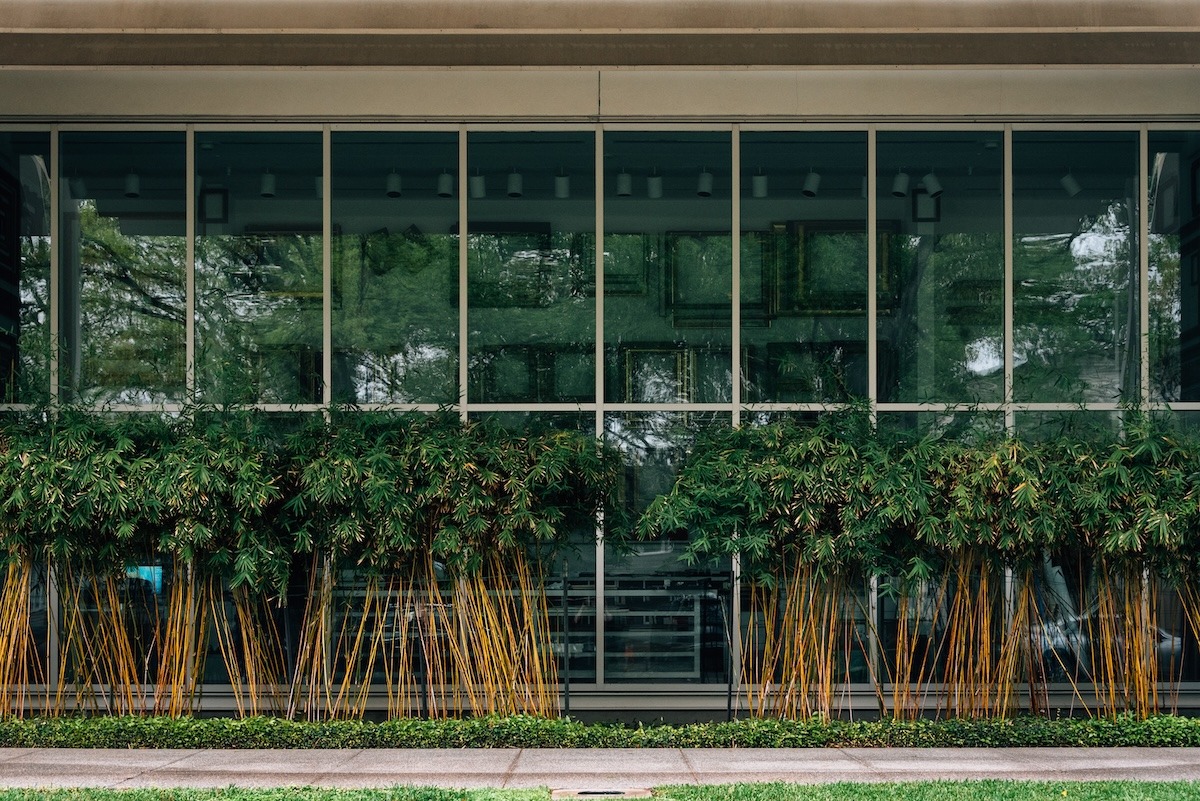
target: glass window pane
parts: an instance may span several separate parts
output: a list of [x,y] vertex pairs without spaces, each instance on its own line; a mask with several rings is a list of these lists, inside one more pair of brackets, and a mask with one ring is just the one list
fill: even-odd
[[49,322],[50,214],[49,135],[44,133],[0,133],[0,403],[27,403],[47,400],[49,391]]
[[674,402],[727,402],[732,398],[731,322],[732,318],[731,145],[729,133],[630,133],[605,134],[605,223],[604,258],[606,399],[615,402],[655,403]]
[[749,402],[797,402],[840,401],[867,394],[867,348],[866,323],[867,279],[867,203],[863,190],[866,171],[866,136],[862,133],[804,133],[776,132],[742,134],[740,303],[744,357],[742,367],[743,397]]
[[932,436],[947,439],[974,440],[1004,436],[1004,414],[997,412],[982,412],[967,410],[948,409],[943,411],[911,412],[881,411],[876,418],[880,432],[890,432],[898,435],[916,437]]
[[[619,552],[606,545],[605,566],[604,676],[606,682],[654,682],[725,683],[728,677],[731,576],[729,559],[688,565],[682,559],[687,537],[639,543],[629,552]],[[633,517],[643,512],[656,495],[669,491],[689,445],[700,429],[729,423],[727,414],[703,413],[644,413],[607,416],[605,437],[624,454],[627,466],[623,489],[626,512]]]
[[880,233],[878,280],[878,390],[880,401],[952,403],[1001,401],[1003,394],[1004,213],[1002,132],[958,132],[882,133],[878,135],[878,226]]
[[468,207],[469,401],[482,403],[595,402],[595,237],[594,132],[468,135],[469,198]]
[[1151,400],[1156,401],[1200,401],[1200,131],[1173,131],[1149,133],[1148,181],[1150,201],[1149,228],[1149,371]]
[[1040,412],[1018,411],[1014,415],[1015,432],[1019,437],[1032,441],[1053,439],[1063,437],[1079,440],[1091,440],[1110,441],[1121,428],[1121,417],[1118,412],[1074,410]]
[[196,133],[196,363],[198,396],[207,403],[319,403],[322,398],[322,203],[317,186],[322,173],[321,134],[312,132],[230,133]]
[[335,132],[332,136],[332,277],[333,401],[341,403],[453,403],[457,398],[458,330],[458,236],[453,233],[458,217],[457,183],[458,137],[456,133],[367,133]]
[[1013,138],[1014,224],[1014,396],[1017,401],[1050,402],[1109,402],[1137,398],[1139,365],[1137,264],[1139,255],[1136,239],[1138,137],[1136,132],[1016,132]]
[[184,132],[123,133],[64,133],[61,140],[62,175],[66,178],[61,196],[60,261],[60,391],[65,399],[97,403],[159,403],[185,399],[186,150]]

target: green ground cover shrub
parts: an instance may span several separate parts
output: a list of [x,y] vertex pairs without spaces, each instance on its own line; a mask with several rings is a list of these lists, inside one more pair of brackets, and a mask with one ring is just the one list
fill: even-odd
[[629,726],[521,716],[435,720],[408,718],[381,722],[351,721],[302,722],[270,717],[226,718],[180,718],[129,716],[98,716],[13,719],[0,720],[0,747],[121,748],[679,748],[948,747],[1040,747],[1085,746],[1200,747],[1200,720],[1173,716],[1060,719],[1033,717],[973,720],[870,721],[750,719],[698,724]]

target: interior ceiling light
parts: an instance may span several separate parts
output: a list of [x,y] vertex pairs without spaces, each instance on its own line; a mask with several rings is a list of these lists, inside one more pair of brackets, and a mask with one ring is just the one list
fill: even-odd
[[402,194],[402,185],[401,176],[394,170],[386,176],[386,195],[391,198],[399,198]]
[[73,199],[82,199],[87,197],[87,186],[82,178],[77,177],[69,179],[69,186]]
[[260,180],[260,195],[265,198],[272,198],[276,196],[276,177],[268,170],[263,173]]
[[927,194],[933,198],[937,198],[941,196],[943,192],[943,187],[932,168],[921,180],[923,186]]
[[616,194],[620,197],[628,197],[632,195],[632,176],[623,169],[617,176],[616,187]]
[[1068,170],[1060,179],[1060,184],[1065,192],[1072,198],[1076,197],[1082,190],[1082,187],[1075,177],[1069,168]]
[[766,198],[768,195],[768,176],[760,169],[751,177],[752,196],[755,198]]
[[557,199],[568,199],[570,196],[570,176],[560,170],[559,174],[555,176],[554,187],[554,194]]
[[713,174],[706,169],[708,168],[703,168],[698,177],[696,194],[701,197],[711,197],[713,190]]
[[647,197],[651,199],[661,199],[663,195],[663,177],[654,170],[651,175],[647,177]]
[[124,195],[128,198],[136,198],[140,197],[140,177],[135,171],[128,171],[124,178]]
[[891,193],[893,197],[902,198],[907,196],[909,187],[909,175],[901,169],[895,176],[892,183]]
[[444,171],[438,176],[437,183],[437,196],[445,198],[453,197],[454,192],[454,182],[453,177],[448,171]]
[[810,169],[804,180],[801,192],[805,197],[812,198],[818,194],[821,180],[821,175]]
[[476,199],[481,199],[486,197],[486,184],[484,175],[477,173],[469,178],[469,193],[471,198]]
[[523,194],[523,179],[521,174],[514,168],[507,178],[507,195],[512,198],[520,198]]

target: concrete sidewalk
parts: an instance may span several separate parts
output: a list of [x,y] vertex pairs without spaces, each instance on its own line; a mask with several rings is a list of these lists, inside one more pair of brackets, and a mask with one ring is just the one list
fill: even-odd
[[1148,780],[1200,779],[1200,748],[1123,748],[847,749],[476,749],[453,750],[401,749],[357,750],[176,750],[0,749],[0,787],[276,787],[309,785],[346,788],[383,787],[401,784],[448,787],[548,788],[581,791],[626,790],[673,784],[785,781],[804,783],[987,778],[1053,780],[1143,779]]

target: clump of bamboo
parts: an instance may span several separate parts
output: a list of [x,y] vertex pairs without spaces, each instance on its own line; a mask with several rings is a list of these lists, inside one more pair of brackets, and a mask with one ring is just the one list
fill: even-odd
[[62,615],[59,649],[61,669],[54,695],[54,708],[59,711],[90,708],[112,714],[136,714],[145,710],[149,683],[148,666],[154,655],[151,638],[139,618],[154,611],[131,604],[124,590],[125,575],[78,566],[63,565],[56,571]]
[[749,622],[745,634],[742,679],[748,710],[755,716],[775,715],[793,719],[837,713],[837,686],[850,683],[852,658],[867,652],[855,619],[866,613],[843,577],[824,577],[810,565],[795,563],[780,567],[777,582],[754,581],[750,588]]
[[455,419],[350,415],[334,431],[322,428],[301,433],[295,472],[298,540],[312,542],[314,560],[288,710],[311,717],[360,717],[366,712],[383,676],[389,714],[556,714],[558,700],[556,662],[551,653],[547,604],[537,554],[549,553],[565,540],[574,519],[594,516],[606,488],[615,481],[615,465],[594,441],[565,431],[517,438],[490,425],[464,425]]
[[[34,600],[39,586],[42,590],[40,597],[43,617],[46,613],[45,584],[32,579],[41,572],[26,557],[9,560],[0,588],[0,716],[21,716],[28,711],[39,708],[33,694],[37,685],[46,685],[46,667],[40,643],[35,640],[32,624]],[[43,699],[39,709],[44,713],[48,710]]]

